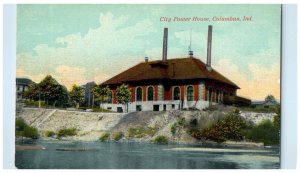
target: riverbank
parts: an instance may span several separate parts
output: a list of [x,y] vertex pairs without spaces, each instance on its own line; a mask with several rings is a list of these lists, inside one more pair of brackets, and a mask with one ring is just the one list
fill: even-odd
[[[46,140],[57,140],[57,135],[50,137],[46,137],[50,132],[56,134],[62,129],[76,129],[76,135],[70,136],[63,136],[59,137],[59,140],[79,141],[99,141],[100,139],[104,141],[131,142],[153,142],[156,138],[161,136],[165,137],[168,143],[181,144],[217,145],[222,146],[251,146],[262,147],[264,143],[242,142],[227,141],[221,144],[215,142],[205,141],[200,141],[189,135],[187,131],[187,127],[194,126],[206,127],[222,118],[229,112],[233,110],[209,111],[179,111],[177,110],[165,112],[154,112],[150,111],[146,112],[135,112],[126,114],[122,113],[103,113],[85,112],[51,109],[24,108],[22,112],[18,113],[17,116],[23,119],[29,125],[37,128],[40,134],[40,138]],[[266,117],[271,117],[271,114],[266,114]],[[255,112],[250,114],[254,116]]]

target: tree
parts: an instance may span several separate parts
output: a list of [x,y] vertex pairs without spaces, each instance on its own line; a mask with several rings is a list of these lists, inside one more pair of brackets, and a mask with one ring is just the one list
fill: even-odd
[[103,87],[99,85],[98,86],[96,85],[92,90],[92,92],[95,98],[95,100],[100,102],[100,109],[101,107],[103,102],[107,101],[109,96],[109,94],[108,96],[110,90],[108,86],[104,87]]
[[274,96],[272,95],[268,95],[267,97],[266,95],[265,101],[268,101],[277,102]]
[[74,84],[72,87],[71,91],[70,92],[70,96],[71,102],[72,100],[75,104],[77,109],[79,108],[79,104],[84,101],[84,91],[82,87],[81,89],[81,87]]
[[124,105],[126,108],[126,112],[128,112],[128,103],[130,102],[131,98],[131,92],[128,86],[129,85],[122,84],[121,86],[117,87],[116,92],[116,96],[118,104],[119,103],[124,104]]
[[275,109],[275,113],[278,114],[274,116],[273,121],[274,126],[277,128],[278,132],[279,133],[280,133],[281,119],[281,112],[280,105],[276,105]]
[[23,97],[24,95],[24,98],[32,100],[38,100],[39,98],[39,85],[36,83],[32,82],[28,87],[28,89],[24,92]]
[[49,104],[54,106],[58,105],[62,105],[68,101],[68,93],[66,87],[59,84],[51,75],[47,75],[40,83],[36,84],[34,83],[29,86],[28,90],[24,93],[24,97],[28,99],[31,99],[35,101],[41,100],[41,99],[45,101],[47,105]]

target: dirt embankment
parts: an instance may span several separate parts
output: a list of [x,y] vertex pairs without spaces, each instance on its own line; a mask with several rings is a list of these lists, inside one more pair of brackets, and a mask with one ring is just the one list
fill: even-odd
[[199,127],[205,128],[225,116],[228,111],[224,110],[220,111],[180,111],[176,110],[164,112],[137,112],[125,114],[119,113],[99,113],[87,112],[71,111],[52,109],[44,109],[24,108],[22,112],[18,113],[17,116],[23,118],[25,122],[37,128],[42,137],[46,131],[52,131],[56,133],[61,129],[66,128],[77,128],[77,135],[73,136],[65,137],[62,139],[71,140],[96,141],[104,134],[109,134],[108,139],[115,140],[115,134],[124,134],[120,139],[122,141],[152,141],[158,136],[165,136],[169,142],[184,143],[200,143],[188,134],[185,127],[195,124]]

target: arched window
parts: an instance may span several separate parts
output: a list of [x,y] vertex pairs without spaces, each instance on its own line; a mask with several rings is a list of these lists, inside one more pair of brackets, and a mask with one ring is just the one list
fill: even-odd
[[153,99],[154,91],[152,86],[151,86],[147,88],[147,100],[149,101],[153,101]]
[[173,100],[180,100],[180,88],[178,87],[174,87],[173,90]]
[[109,91],[108,93],[108,97],[107,101],[108,103],[112,103],[112,97],[113,99],[112,91]]
[[209,88],[208,95],[208,99],[210,103],[212,100],[212,88]]
[[216,93],[216,103],[219,103],[219,90],[217,88]]
[[194,96],[193,87],[192,86],[188,86],[187,89],[187,101],[193,101],[194,100]]
[[139,86],[136,90],[136,101],[142,101],[142,88],[140,87]]

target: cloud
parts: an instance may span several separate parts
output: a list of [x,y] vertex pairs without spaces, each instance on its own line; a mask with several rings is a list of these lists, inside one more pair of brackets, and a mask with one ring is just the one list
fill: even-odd
[[23,77],[24,75],[24,70],[20,68],[17,68],[16,71],[16,76],[19,77]]
[[73,67],[62,65],[63,66],[59,66],[55,69],[55,73],[53,76],[59,83],[64,84],[69,90],[73,84],[81,85],[87,83],[87,80],[85,76],[86,70],[83,68]]
[[49,74],[57,77],[64,85],[68,86],[72,83],[79,83],[96,79],[100,81],[102,80],[100,76],[104,74],[115,74],[121,70],[119,69],[125,69],[132,65],[132,63],[136,62],[136,58],[140,58],[139,55],[144,53],[144,48],[147,43],[143,37],[148,35],[156,31],[150,20],[146,19],[138,21],[130,25],[126,25],[130,16],[122,15],[116,17],[112,13],[108,12],[109,13],[101,13],[99,17],[99,28],[91,29],[85,34],[79,33],[71,34],[55,39],[56,46],[51,46],[47,44],[40,44],[35,47],[33,52],[25,52],[17,54],[17,67],[26,71],[26,73],[29,77],[41,74]]
[[220,72],[226,77],[238,85],[241,89],[238,90],[238,95],[246,97],[253,99],[264,99],[267,95],[272,94],[278,99],[280,99],[280,83],[277,81],[280,81],[280,64],[275,63],[268,67],[258,64],[248,64],[248,69],[250,72],[250,74],[244,74],[241,70],[236,64],[231,61],[227,59],[222,59],[218,61],[216,66],[213,67]]

